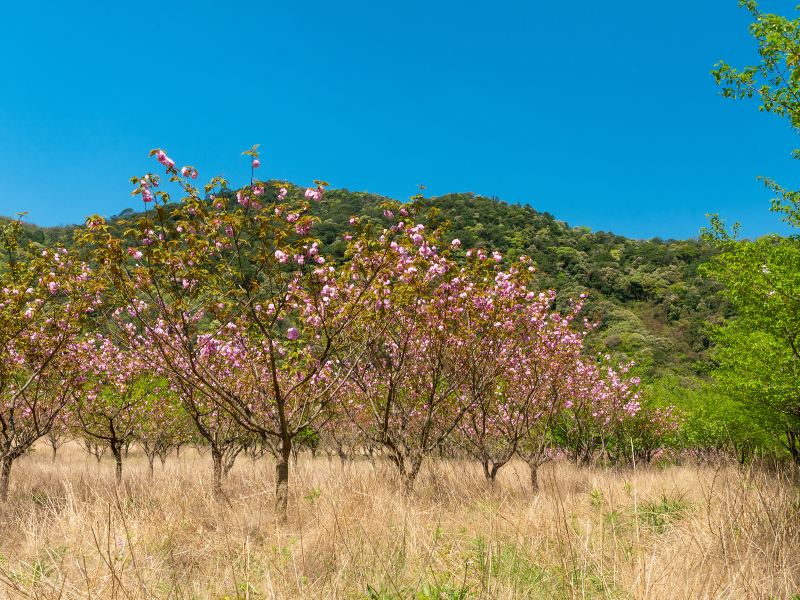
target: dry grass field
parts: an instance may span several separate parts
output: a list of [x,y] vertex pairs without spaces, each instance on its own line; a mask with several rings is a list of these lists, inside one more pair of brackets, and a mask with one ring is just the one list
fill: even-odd
[[431,462],[425,470],[412,497],[406,499],[388,466],[361,461],[343,466],[336,460],[302,458],[294,472],[290,523],[279,525],[272,507],[273,468],[269,461],[240,457],[227,482],[228,502],[215,502],[207,478],[211,459],[186,451],[148,478],[145,458],[134,450],[127,462],[124,486],[115,487],[111,460],[99,465],[75,444],[64,446],[54,464],[45,448],[16,462],[9,502],[0,508],[0,598],[117,598],[121,599],[258,598],[485,598],[785,599],[800,593],[800,508],[797,485],[773,473],[741,472],[733,467],[671,467],[620,471],[582,470],[561,462],[542,467],[540,495],[529,494],[525,465],[513,465],[500,474],[498,490],[488,490],[476,465],[458,462]]

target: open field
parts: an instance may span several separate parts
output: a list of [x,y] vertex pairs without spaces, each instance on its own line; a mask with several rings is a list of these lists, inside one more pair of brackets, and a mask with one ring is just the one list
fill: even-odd
[[501,471],[496,492],[487,491],[478,468],[470,463],[432,462],[421,476],[414,495],[406,500],[387,466],[301,458],[293,482],[289,525],[278,525],[272,506],[273,470],[270,461],[240,458],[226,483],[228,503],[217,504],[205,476],[210,470],[209,458],[188,450],[148,478],[145,458],[134,450],[126,463],[126,481],[119,490],[113,483],[113,463],[106,458],[100,466],[76,445],[67,444],[53,464],[45,447],[18,462],[8,504],[0,508],[0,598],[651,598],[791,598],[800,591],[800,507],[797,487],[779,476],[760,472],[742,473],[731,467],[675,467],[621,471],[581,470],[564,463],[545,465],[541,471],[541,494],[531,497],[523,463]]

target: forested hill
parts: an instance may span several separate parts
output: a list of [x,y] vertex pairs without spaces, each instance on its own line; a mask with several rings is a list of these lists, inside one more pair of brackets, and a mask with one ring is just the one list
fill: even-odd
[[[699,240],[636,240],[604,232],[593,232],[585,227],[573,227],[531,207],[464,193],[441,196],[421,201],[426,208],[437,208],[434,225],[447,224],[452,236],[461,239],[464,248],[479,246],[498,250],[508,257],[527,254],[533,258],[540,272],[541,285],[557,289],[562,299],[589,291],[588,317],[602,323],[592,342],[596,350],[632,358],[643,376],[655,376],[672,372],[679,374],[696,374],[705,371],[708,340],[704,332],[706,323],[715,320],[727,311],[713,282],[698,275],[698,267],[714,253],[712,247]],[[351,216],[360,215],[384,221],[381,205],[387,198],[372,194],[339,189],[327,191],[325,202],[314,206],[321,221],[316,227],[317,237],[326,244],[328,254],[341,258],[345,244],[341,237]],[[43,243],[57,241],[69,243],[72,228],[41,228],[30,226],[30,235]]]

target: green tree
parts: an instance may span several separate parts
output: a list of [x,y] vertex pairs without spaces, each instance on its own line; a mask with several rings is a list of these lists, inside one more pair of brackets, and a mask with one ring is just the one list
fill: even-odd
[[796,463],[800,465],[800,238],[793,236],[785,238],[767,236],[755,241],[738,241],[728,234],[719,220],[715,218],[713,224],[715,239],[725,250],[706,266],[707,272],[726,286],[726,294],[737,311],[737,316],[716,327],[712,337],[717,344],[712,355],[716,362],[714,377],[732,397],[740,401],[767,430],[777,433]]
[[[750,25],[750,33],[757,40],[760,62],[756,65],[736,68],[723,61],[716,65],[712,73],[722,91],[723,97],[737,99],[757,97],[760,101],[759,110],[786,118],[794,131],[800,133],[800,18],[790,20],[784,16],[762,12],[755,0],[741,0],[739,4],[750,12],[755,21]],[[777,196],[773,201],[773,210],[783,213],[785,220],[795,226],[800,225],[800,192],[788,190],[773,180],[763,176],[762,180],[768,188],[776,192]],[[793,151],[794,158],[800,159],[800,148]]]
[[[797,234],[786,237],[767,236],[754,241],[736,240],[736,226],[732,233],[727,232],[722,221],[714,216],[707,236],[723,251],[706,266],[706,272],[725,285],[725,293],[739,316],[720,325],[713,334],[718,346],[713,354],[717,362],[715,377],[733,397],[742,401],[768,429],[779,432],[784,444],[796,463],[800,465],[800,239]],[[725,97],[736,98],[759,97],[761,110],[786,118],[795,131],[800,132],[800,20],[762,12],[754,0],[740,2],[754,17],[749,30],[758,43],[760,63],[738,69],[724,62],[719,63],[712,72]],[[784,220],[795,228],[800,227],[800,193],[787,189],[770,179],[762,178],[766,185],[777,194],[771,209],[783,215]],[[800,150],[794,150],[794,156],[800,159]]]

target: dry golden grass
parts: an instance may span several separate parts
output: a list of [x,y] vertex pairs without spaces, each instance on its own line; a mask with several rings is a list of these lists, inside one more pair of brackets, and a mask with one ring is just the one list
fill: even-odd
[[487,490],[476,465],[458,462],[432,462],[421,476],[414,496],[406,501],[389,468],[364,461],[341,467],[338,461],[300,459],[292,486],[292,512],[288,526],[278,524],[272,506],[273,470],[268,460],[240,459],[226,484],[229,501],[222,506],[213,499],[208,479],[209,459],[187,452],[148,479],[145,460],[134,451],[126,464],[126,484],[116,489],[110,461],[99,466],[74,444],[62,449],[54,465],[44,449],[15,463],[10,501],[0,508],[0,598],[479,598],[492,599],[515,598],[791,598],[800,591],[800,507],[797,486],[776,475],[725,468],[674,467],[631,471],[580,470],[568,464],[549,464],[541,469],[542,492],[534,498],[528,491],[525,465],[513,465],[501,472],[498,491]]

